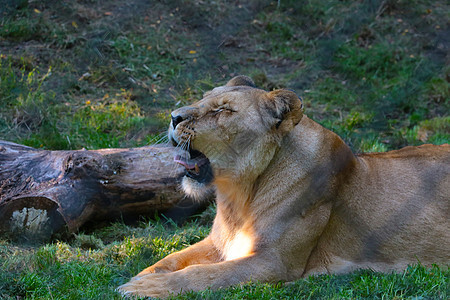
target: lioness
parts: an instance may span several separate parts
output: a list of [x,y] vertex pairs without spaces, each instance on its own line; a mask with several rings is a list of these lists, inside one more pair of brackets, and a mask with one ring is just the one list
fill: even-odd
[[181,251],[172,254],[144,270],[119,289],[123,294],[158,297],[166,297],[171,293],[202,290],[210,287],[214,289],[252,280],[264,282],[291,281],[313,274],[350,272],[361,267],[386,272],[404,269],[409,264],[448,264],[450,260],[449,200],[450,196],[450,145],[409,147],[385,153],[354,155],[350,149],[337,135],[321,126],[304,115],[301,99],[290,90],[277,90],[270,92],[255,88],[250,78],[238,75],[225,85],[206,93],[203,99],[192,105],[174,110],[168,134],[174,144],[186,148],[191,156],[174,158],[188,170],[182,184],[187,194],[200,197],[213,187],[216,194],[217,212],[210,235],[202,241]]

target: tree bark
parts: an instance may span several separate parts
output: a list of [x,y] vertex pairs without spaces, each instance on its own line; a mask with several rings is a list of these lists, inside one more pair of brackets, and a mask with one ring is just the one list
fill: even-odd
[[40,150],[0,140],[0,233],[6,233],[15,240],[44,241],[60,234],[76,232],[86,222],[115,219],[121,217],[153,216],[157,212],[168,212],[177,217],[177,211],[182,213],[196,208],[195,204],[187,199],[179,189],[179,184],[185,168],[173,162],[173,157],[179,150],[166,145],[124,149],[115,149],[60,151]]

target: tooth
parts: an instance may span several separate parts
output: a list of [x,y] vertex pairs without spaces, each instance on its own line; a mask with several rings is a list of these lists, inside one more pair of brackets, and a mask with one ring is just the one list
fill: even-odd
[[196,174],[197,173],[201,172],[200,171],[198,166],[196,162],[195,167]]

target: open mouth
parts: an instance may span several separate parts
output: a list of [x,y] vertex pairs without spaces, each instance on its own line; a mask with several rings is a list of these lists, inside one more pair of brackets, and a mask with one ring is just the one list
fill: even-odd
[[184,166],[186,170],[186,176],[191,178],[201,183],[207,184],[211,182],[213,178],[213,174],[210,163],[209,159],[201,152],[193,149],[189,149],[186,155],[176,155],[174,159],[175,162]]

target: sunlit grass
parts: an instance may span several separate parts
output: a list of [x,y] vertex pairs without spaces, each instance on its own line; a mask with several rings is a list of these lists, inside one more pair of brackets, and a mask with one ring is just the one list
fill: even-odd
[[[115,288],[148,266],[171,253],[186,247],[203,239],[209,232],[209,225],[200,225],[203,219],[210,221],[209,210],[197,222],[190,222],[181,227],[160,221],[145,222],[136,227],[127,226],[122,223],[115,223],[105,228],[86,234],[76,234],[71,241],[54,243],[32,248],[12,245],[4,241],[0,242],[0,298],[17,297],[24,297],[28,299],[98,299],[102,298],[113,299],[120,299],[119,295],[115,292]],[[415,265],[400,273],[383,274],[364,270],[345,275],[327,275],[307,278],[288,284],[273,284],[249,283],[217,291],[210,290],[178,296],[174,299],[331,299],[354,298],[387,299],[397,298],[402,299],[414,297],[430,299],[446,299],[449,295],[448,282],[450,273],[448,268],[435,266],[429,269],[419,265]]]

